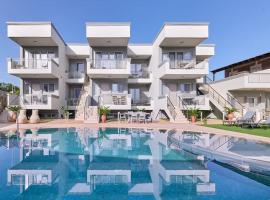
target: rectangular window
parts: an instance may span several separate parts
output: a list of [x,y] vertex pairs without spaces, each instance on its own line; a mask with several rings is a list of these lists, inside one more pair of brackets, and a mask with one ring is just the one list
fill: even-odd
[[138,88],[130,88],[129,92],[131,95],[132,102],[136,104],[137,103],[139,103],[140,99],[140,89]]
[[44,91],[42,92],[54,92],[55,88],[55,85],[52,83],[44,83],[43,86],[42,90]]
[[119,83],[113,83],[112,86],[112,93],[122,93],[123,91],[123,85]]
[[193,52],[184,52],[183,59],[184,60],[188,61],[192,60],[192,56],[193,58],[192,53]]
[[25,84],[24,82],[24,94],[31,94],[32,93],[31,90],[31,84],[26,82]]
[[191,83],[182,83],[184,84],[180,84],[180,91],[186,93],[191,92],[193,89],[193,84]]
[[249,107],[255,107],[256,102],[256,98],[254,97],[247,97],[247,102]]

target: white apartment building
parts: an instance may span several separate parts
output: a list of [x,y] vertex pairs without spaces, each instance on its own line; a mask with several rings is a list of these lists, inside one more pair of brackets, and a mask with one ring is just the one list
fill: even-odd
[[212,71],[214,79],[216,73],[224,71],[225,73],[225,78],[220,80],[214,81],[210,83],[211,87],[213,88],[223,96],[225,97],[228,102],[239,110],[244,112],[248,110],[255,111],[257,120],[270,116],[270,53],[266,53],[251,58],[216,69]]
[[130,35],[130,23],[86,23],[86,36],[88,43],[82,44],[67,44],[51,22],[7,22],[7,36],[20,46],[20,53],[19,58],[8,58],[8,73],[20,77],[21,97],[21,106],[27,110],[39,110],[40,117],[58,117],[62,105],[74,113],[75,119],[87,120],[94,116],[99,106],[108,106],[113,113],[131,110],[143,109],[152,113],[154,118],[165,116],[172,122],[181,122],[186,120],[183,111],[195,106],[201,110],[210,111],[211,109],[209,102],[216,100],[209,96],[212,90],[210,85],[205,85],[204,78],[209,72],[209,66],[208,59],[214,55],[215,46],[201,43],[208,38],[208,23],[165,23],[151,44],[129,44]]

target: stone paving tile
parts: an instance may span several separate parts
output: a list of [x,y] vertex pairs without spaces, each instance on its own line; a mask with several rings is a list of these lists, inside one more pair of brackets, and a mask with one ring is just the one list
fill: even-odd
[[[201,132],[211,133],[215,134],[226,135],[243,138],[262,141],[270,143],[270,138],[259,136],[230,131],[206,127],[202,126],[198,124],[186,124],[172,123],[164,121],[160,122],[146,123],[148,124],[140,123],[108,122],[104,124],[101,123],[97,124],[86,124],[81,121],[73,120],[62,120],[58,119],[47,122],[35,124],[20,124],[20,129],[26,129],[49,128],[65,128],[70,127],[81,128],[85,127],[92,128],[104,127],[127,128],[136,128],[159,129],[175,129],[188,131]],[[0,131],[12,131],[16,130],[16,124],[4,124],[4,125],[0,123]]]

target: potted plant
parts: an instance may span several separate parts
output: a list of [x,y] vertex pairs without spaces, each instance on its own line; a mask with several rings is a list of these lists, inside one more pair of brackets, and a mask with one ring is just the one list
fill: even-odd
[[9,121],[14,122],[17,120],[18,114],[20,112],[21,108],[21,106],[9,106],[7,109],[12,112],[11,119],[10,117]]
[[[20,113],[21,107],[22,106],[9,106],[8,109],[10,111],[14,114],[13,115],[15,115],[15,122],[16,120],[17,128],[16,133],[19,133],[19,129],[18,116],[19,111]],[[14,116],[11,117],[13,118]]]
[[63,105],[61,108],[63,115],[64,119],[69,119],[69,117],[71,114],[68,109],[66,106],[66,109]]
[[109,107],[103,106],[102,105],[99,109],[99,115],[101,115],[101,122],[104,123],[106,122],[107,114],[111,113],[110,112]]
[[190,108],[188,111],[188,116],[189,114],[192,123],[194,124],[195,123],[197,118],[200,113],[199,109],[194,107],[195,108]]
[[227,119],[230,121],[232,121],[234,117],[234,112],[237,112],[237,109],[233,107],[232,108],[228,107],[224,107],[225,111],[227,115]]

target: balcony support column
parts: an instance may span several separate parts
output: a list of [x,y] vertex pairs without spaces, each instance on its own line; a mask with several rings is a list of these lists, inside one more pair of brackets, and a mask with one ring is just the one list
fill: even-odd
[[40,119],[38,114],[38,110],[34,109],[32,110],[32,114],[30,118],[30,123],[34,124],[40,122]]

